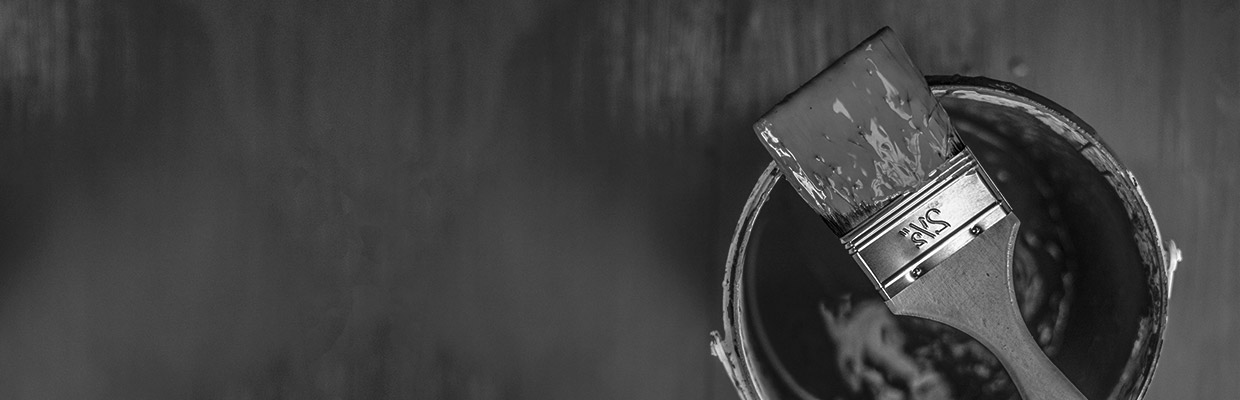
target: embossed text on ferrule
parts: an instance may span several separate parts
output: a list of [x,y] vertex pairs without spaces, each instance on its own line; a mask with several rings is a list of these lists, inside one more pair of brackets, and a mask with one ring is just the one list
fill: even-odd
[[880,284],[901,270],[910,262],[927,252],[932,251],[937,244],[960,229],[962,225],[998,201],[987,188],[979,170],[974,169],[957,177],[940,191],[907,211],[902,218],[894,219],[892,225],[856,253],[866,264],[876,285]]
[[926,211],[924,216],[920,217],[914,222],[910,222],[907,227],[899,230],[899,235],[908,237],[913,244],[918,248],[923,247],[930,239],[934,239],[946,229],[952,226],[950,223],[935,218],[943,212],[937,208],[931,208]]

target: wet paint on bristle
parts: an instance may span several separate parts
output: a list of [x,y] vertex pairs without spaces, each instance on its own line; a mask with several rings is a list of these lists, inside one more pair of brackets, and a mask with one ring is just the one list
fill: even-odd
[[889,28],[884,28],[847,53],[778,104],[754,125],[755,131],[780,168],[805,201],[821,215],[836,234],[842,236],[883,206],[922,185],[936,168],[964,148],[945,112],[931,93],[923,77]]

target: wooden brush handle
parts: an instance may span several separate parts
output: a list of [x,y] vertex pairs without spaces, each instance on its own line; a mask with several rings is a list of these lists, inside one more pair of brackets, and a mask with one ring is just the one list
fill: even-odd
[[1011,272],[1011,256],[1019,222],[1015,214],[1009,214],[941,264],[888,301],[887,305],[895,314],[921,317],[947,324],[973,337],[987,347],[1001,362],[1015,383],[1024,400],[1086,399],[1042,351],[1027,329],[1015,300]]

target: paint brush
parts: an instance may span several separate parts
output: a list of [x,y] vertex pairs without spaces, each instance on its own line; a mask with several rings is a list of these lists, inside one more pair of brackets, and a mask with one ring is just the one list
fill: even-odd
[[884,28],[854,48],[778,104],[755,124],[755,131],[797,193],[827,222],[876,288],[894,314],[928,318],[954,327],[987,346],[1005,367],[1025,400],[1085,398],[1045,355],[1030,334],[1019,312],[1012,285],[1011,258],[1019,221],[999,191],[959,137],[922,76],[890,29]]

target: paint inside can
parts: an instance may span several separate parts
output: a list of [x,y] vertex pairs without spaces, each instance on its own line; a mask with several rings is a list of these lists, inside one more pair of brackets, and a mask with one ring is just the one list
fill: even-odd
[[[1136,180],[1115,158],[1086,123],[1058,105],[1015,85],[983,78],[931,77],[928,81],[955,126],[1022,221],[1013,256],[1013,284],[1021,311],[1032,335],[1061,370],[1089,398],[1136,398],[1145,392],[1155,367],[1166,318],[1172,263]],[[865,275],[844,251],[835,236],[772,166],[762,174],[741,217],[729,256],[724,299],[724,333],[713,346],[744,399],[878,399],[1019,398],[1014,387],[994,356],[978,342],[946,325],[916,317],[892,316]]]

